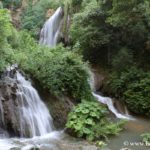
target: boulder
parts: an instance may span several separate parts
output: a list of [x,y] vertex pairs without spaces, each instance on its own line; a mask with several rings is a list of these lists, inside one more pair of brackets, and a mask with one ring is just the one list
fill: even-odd
[[0,82],[0,113],[1,117],[0,122],[0,127],[4,129],[5,130],[7,130],[9,134],[13,136],[15,135],[19,135],[19,130],[18,125],[19,127],[18,120],[19,116],[18,109],[19,104],[17,98],[17,91],[16,93],[18,86],[17,88],[17,83],[12,80],[9,78],[3,78]]
[[60,97],[56,97],[51,95],[51,94],[47,92],[48,93],[44,94],[43,99],[44,97],[45,103],[46,103],[48,107],[50,112],[53,119],[54,125],[57,129],[62,129],[64,128],[67,121],[68,114],[72,109],[74,105],[73,100],[69,99],[69,98],[64,96]]

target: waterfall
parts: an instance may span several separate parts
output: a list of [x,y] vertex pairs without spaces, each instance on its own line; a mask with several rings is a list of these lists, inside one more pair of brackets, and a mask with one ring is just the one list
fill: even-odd
[[[48,109],[39,96],[36,90],[32,85],[30,81],[25,79],[25,78],[20,72],[16,70],[16,66],[12,66],[6,69],[8,70],[4,73],[4,82],[8,82],[5,86],[4,91],[3,89],[1,90],[0,99],[0,132],[1,136],[3,134],[3,130],[8,132],[11,136],[15,136],[17,135],[21,137],[29,137],[42,136],[46,134],[51,132],[53,129],[53,123],[52,118],[48,110]],[[7,93],[7,96],[5,96],[5,93]]]
[[129,119],[129,116],[124,115],[118,112],[118,111],[114,106],[112,99],[108,97],[104,97],[94,93],[92,93],[93,95],[100,103],[105,104],[107,105],[109,110],[114,114],[116,114],[114,115],[118,118],[125,119]]
[[17,71],[16,76],[19,83],[18,85],[17,98],[20,104],[19,111],[19,120],[21,136],[27,135],[26,134],[26,130],[29,130],[30,137],[39,136],[43,135],[52,131],[52,119],[46,106],[42,101],[39,96],[36,90],[32,87],[31,83],[27,80]]
[[1,116],[0,118],[0,122],[4,127],[5,122],[4,121],[4,112],[2,102],[0,99],[0,112]]
[[40,36],[40,40],[39,43],[45,45],[49,45],[47,46],[52,47],[56,46],[56,45],[58,41],[60,30],[62,25],[63,11],[61,7],[59,7],[56,11],[46,22],[41,30]]
[[89,83],[92,90],[93,91],[92,94],[100,103],[107,105],[108,109],[118,118],[125,119],[131,119],[132,117],[127,114],[123,114],[119,113],[117,109],[115,107],[113,103],[113,100],[111,98],[102,96],[95,93],[96,88],[95,87],[95,81],[96,83],[95,79],[94,74],[91,70],[89,73],[90,75],[90,79]]

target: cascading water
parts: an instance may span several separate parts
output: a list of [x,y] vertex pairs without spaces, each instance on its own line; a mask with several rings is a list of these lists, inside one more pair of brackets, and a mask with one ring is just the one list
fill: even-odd
[[114,107],[112,99],[108,97],[104,97],[94,93],[92,93],[95,98],[100,102],[103,104],[106,104],[107,105],[109,110],[114,114],[116,114],[114,115],[118,118],[125,119],[129,119],[129,116],[124,115],[118,112],[118,110]]
[[26,130],[29,130],[30,137],[39,136],[45,135],[46,134],[52,131],[52,127],[53,127],[52,123],[52,119],[46,106],[42,101],[39,96],[36,90],[34,89],[29,81],[25,80],[25,78],[17,71],[16,75],[17,77],[17,81],[19,82],[18,87],[17,98],[20,103],[19,112],[20,115],[19,120],[21,136],[26,136]]
[[60,30],[62,25],[63,15],[63,11],[61,7],[59,7],[56,11],[46,22],[43,27],[41,31],[39,44],[48,45],[49,47],[53,47],[56,46],[56,45],[58,41]]
[[[0,116],[1,114],[0,124],[1,128],[6,127],[4,130],[10,129],[13,130],[13,134],[18,133],[16,134],[22,137],[27,137],[42,136],[46,134],[51,132],[53,128],[52,117],[51,117],[47,108],[40,98],[37,92],[33,87],[29,81],[25,79],[21,73],[18,72],[20,71],[15,71],[15,68],[11,67],[13,68],[7,69],[6,77],[11,79],[11,83],[15,83],[14,86],[15,84],[16,89],[13,88],[15,87],[10,87],[9,92],[10,90],[11,89],[16,91],[14,93],[10,92],[10,98],[6,98],[6,100],[3,100],[3,98],[0,98]],[[12,73],[10,72],[15,72],[12,78]],[[8,117],[4,114],[8,113],[9,117]],[[9,85],[12,86],[11,84]]]
[[125,119],[131,119],[132,117],[127,114],[123,114],[119,113],[117,109],[115,107],[113,103],[113,100],[112,99],[108,97],[104,97],[95,93],[95,84],[94,73],[92,72],[90,72],[91,78],[89,82],[90,85],[93,92],[92,93],[95,98],[101,103],[107,105],[108,109],[118,118]]
[[[32,86],[30,81],[25,79],[25,77],[18,71],[17,70],[15,65],[8,68],[7,69],[3,76],[4,82],[3,87],[5,83],[6,82],[10,83],[6,87],[6,91],[1,89],[0,91],[4,93],[4,94],[0,93],[3,97],[0,97],[0,150],[10,150],[11,148],[18,147],[22,148],[27,147],[30,145],[30,148],[25,148],[26,150],[36,146],[39,145],[33,142],[38,139],[40,140],[36,141],[40,143],[41,140],[46,139],[52,140],[58,138],[60,133],[53,130],[54,128],[52,118],[46,106],[40,98],[35,88]],[[18,136],[22,137],[21,139],[17,138],[9,138],[9,136]],[[32,137],[28,139],[24,139],[24,137]],[[6,93],[7,97],[5,97],[5,93]]]

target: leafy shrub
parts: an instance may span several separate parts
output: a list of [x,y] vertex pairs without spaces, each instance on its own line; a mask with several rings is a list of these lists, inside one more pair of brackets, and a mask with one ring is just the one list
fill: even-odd
[[79,12],[74,15],[73,18],[73,24],[72,22],[70,33],[72,38],[73,44],[79,43],[80,44],[80,48],[85,59],[88,60],[93,63],[100,63],[104,65],[106,64],[107,52],[107,44],[110,45],[109,43],[111,38],[111,34],[108,31],[110,30],[108,26],[109,25],[105,23],[105,15],[98,5],[96,0],[95,0],[85,3],[84,1],[83,4],[85,5],[83,9]]
[[3,6],[7,8],[11,8],[10,7],[14,9],[19,8],[21,6],[22,0],[3,0]]
[[133,59],[132,55],[131,50],[130,50],[125,47],[121,49],[118,53],[112,60],[112,66],[114,70],[118,73],[124,72],[125,71],[129,69],[127,68],[131,68],[130,67],[133,63]]
[[0,72],[3,71],[3,70],[10,61],[11,59],[12,51],[8,43],[8,38],[11,34],[12,24],[11,26],[10,20],[10,16],[7,10],[5,9],[0,9]]
[[128,108],[133,112],[137,114],[140,114],[145,115],[149,117],[150,117],[150,72],[149,75],[146,77],[142,79],[141,80],[131,84],[129,84],[128,88],[124,93],[124,98]]
[[106,89],[110,88],[109,89],[110,93],[116,96],[117,97],[123,97],[123,93],[128,89],[128,85],[131,83],[137,82],[138,81],[145,77],[145,73],[140,69],[137,69],[136,67],[132,67],[128,69],[128,70],[120,72],[122,73],[120,74],[119,74],[115,72],[114,72],[110,75],[110,79],[107,81],[106,85]]
[[138,69],[134,67],[133,67],[122,73],[120,75],[116,74],[117,73],[112,74],[111,78],[107,83],[105,90],[109,88],[110,93],[123,100],[124,100],[127,105],[128,109],[135,113],[144,115],[149,116],[150,114],[150,100],[149,102],[150,97],[149,92],[150,94],[150,87],[149,89],[150,81],[150,72],[145,72],[140,69]]
[[63,94],[70,96],[78,100],[80,100],[83,98],[89,99],[92,97],[91,94],[90,88],[87,81],[88,77],[87,66],[82,62],[80,57],[79,56],[67,51],[66,49],[60,46],[59,46],[55,48],[50,50],[51,49],[45,49],[42,53],[38,52],[38,56],[36,55],[34,58],[35,62],[36,57],[42,57],[40,58],[42,59],[36,58],[38,59],[36,65],[38,69],[36,74],[39,79],[42,83],[44,87],[49,89],[50,91],[55,93],[57,95],[64,93]]
[[79,11],[80,8],[83,0],[71,0],[71,3],[73,12],[75,12]]
[[106,139],[108,137],[106,136],[114,135],[118,134],[119,130],[120,132],[121,130],[122,123],[113,123],[109,120],[106,118],[106,114],[108,113],[106,108],[95,101],[87,102],[88,101],[83,101],[83,102],[76,106],[73,110],[68,116],[68,120],[66,125],[67,129],[74,133],[76,136],[85,138],[89,140],[97,140],[102,138]]
[[150,142],[150,133],[144,133],[140,136],[143,138],[143,142],[145,143]]
[[17,61],[22,67],[22,69],[27,70],[31,75],[32,73],[33,77],[37,79],[45,89],[47,89],[52,93],[56,95],[66,95],[71,97],[77,100],[85,99],[89,100],[93,99],[93,96],[92,96],[90,87],[88,83],[89,73],[88,74],[89,70],[87,63],[82,62],[82,58],[78,55],[72,52],[68,49],[63,47],[60,45],[54,48],[49,49],[51,48],[41,46],[37,44],[36,43],[30,35],[25,32],[21,32],[20,40],[22,38],[20,45],[18,48],[20,50],[16,51],[15,57]]
[[82,1],[83,0],[72,0],[72,4],[73,6],[80,5],[81,5]]
[[[82,51],[85,59],[86,59],[95,64],[99,64],[104,67],[112,67],[112,66],[121,71],[129,65],[135,62],[137,64],[145,67],[149,66],[150,59],[149,58],[150,51],[146,49],[145,43],[148,43],[149,39],[149,18],[148,20],[149,12],[149,6],[150,2],[148,1],[134,0],[126,2],[121,0],[93,0],[91,1],[87,0],[83,0],[80,11],[76,11],[79,13],[75,13],[73,17],[70,31],[73,43],[79,42]],[[115,61],[112,63],[112,59],[115,59]],[[126,49],[130,50],[129,54]],[[122,57],[116,57],[116,55]]]
[[11,25],[10,20],[11,22],[10,14],[9,16],[8,10],[4,9],[0,9],[0,46],[2,47],[4,42],[5,44],[7,42],[7,38],[11,33]]

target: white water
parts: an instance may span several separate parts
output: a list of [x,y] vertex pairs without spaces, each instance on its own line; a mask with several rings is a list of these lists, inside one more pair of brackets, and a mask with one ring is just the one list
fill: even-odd
[[[50,148],[54,148],[55,146],[55,142],[59,140],[60,139],[63,132],[57,131],[53,131],[53,124],[52,119],[46,106],[42,101],[39,96],[36,90],[32,86],[30,81],[26,80],[24,76],[16,70],[16,77],[11,79],[13,80],[17,80],[18,84],[17,83],[18,88],[17,93],[17,99],[19,102],[18,111],[20,115],[19,120],[18,119],[21,134],[22,138],[8,138],[6,136],[0,135],[0,150],[9,150],[12,148],[19,148],[22,150],[29,150],[32,148],[38,147],[39,148],[47,144],[49,149]],[[7,70],[8,72],[14,70],[16,68],[12,67],[14,68],[8,68]],[[22,137],[29,135],[32,138],[24,138]],[[2,115],[3,109],[4,108],[0,108],[1,114]],[[10,75],[11,74],[7,73],[6,75]],[[3,116],[1,116],[2,118],[1,119],[3,120]]]
[[61,7],[59,7],[56,11],[46,22],[43,27],[41,31],[40,38],[40,39],[39,43],[45,45],[49,45],[47,46],[52,47],[56,46],[56,45],[58,41],[60,30],[62,25],[63,11]]
[[95,85],[95,79],[94,74],[91,70],[90,74],[90,78],[91,76],[89,83],[91,88],[93,92],[92,93],[95,98],[101,103],[107,105],[108,109],[118,118],[123,119],[133,119],[128,113],[128,112],[126,109],[127,114],[123,114],[119,113],[117,109],[115,107],[113,103],[113,100],[111,98],[102,96],[95,93],[96,90]]
[[[28,136],[33,137],[28,139],[22,138],[8,138],[1,136],[0,137],[0,150],[9,150],[14,147],[21,148],[21,150],[28,150],[35,146],[40,148],[43,145],[47,144],[50,149],[55,147],[55,140],[61,138],[62,133],[57,131],[52,131],[53,129],[52,117],[51,117],[47,108],[40,98],[36,90],[32,87],[31,83],[24,78],[19,72],[17,72],[16,77],[18,81],[18,85],[17,98],[20,105],[19,106],[17,112],[19,112],[19,120],[18,118],[19,125],[19,129],[22,137]],[[43,27],[41,31],[39,44],[48,45],[46,46],[52,47],[56,46],[57,43],[60,35],[60,30],[62,25],[63,19],[63,11],[61,7],[59,7],[56,11],[46,22]],[[7,70],[5,75],[9,77],[11,77],[12,70],[16,70],[14,69],[18,67],[14,65],[6,69]],[[0,107],[1,119],[0,119],[3,123],[4,124],[3,108],[4,107]],[[2,104],[0,104],[0,106],[2,106]]]
[[17,79],[19,83],[18,86],[19,88],[17,94],[18,95],[17,97],[20,104],[19,109],[20,118],[19,119],[21,136],[27,136],[26,130],[29,130],[30,137],[39,136],[41,136],[51,132],[53,127],[52,119],[46,106],[42,101],[39,96],[36,90],[32,87],[31,83],[27,80],[17,71]]
[[0,99],[0,117],[1,115],[0,119],[0,123],[3,125],[5,125],[4,116],[4,112],[2,104],[2,101]]
[[130,119],[132,118],[128,115],[119,113],[117,109],[114,107],[112,99],[108,97],[104,97],[94,93],[92,93],[93,95],[100,103],[105,104],[107,105],[109,110],[118,118],[125,119]]
[[4,139],[0,139],[0,150],[10,150],[12,148],[20,148],[22,150],[30,150],[32,148],[36,148],[34,147],[40,148],[44,145],[48,145],[49,148],[54,148],[56,143],[62,138],[63,138],[63,130],[62,132],[54,131],[48,134],[43,135],[45,136],[38,136],[31,138],[14,138]]

